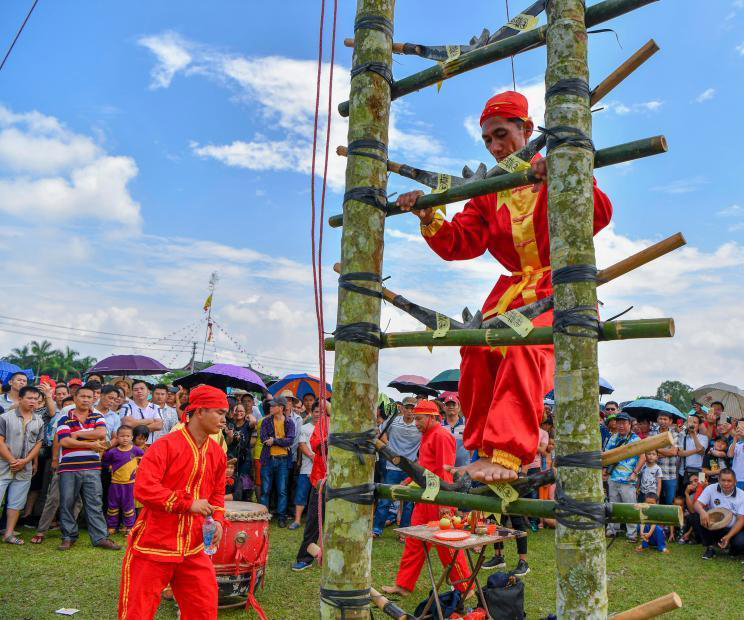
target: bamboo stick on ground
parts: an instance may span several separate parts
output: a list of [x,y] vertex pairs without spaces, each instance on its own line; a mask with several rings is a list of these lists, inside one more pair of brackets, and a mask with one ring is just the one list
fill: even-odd
[[370,588],[370,598],[375,605],[387,615],[398,620],[407,620],[409,617],[407,613],[388,599],[374,588]]
[[[554,518],[556,502],[551,500],[519,499],[505,506],[500,498],[493,496],[445,491],[440,491],[434,500],[426,500],[422,498],[424,489],[407,486],[376,484],[376,493],[378,498],[453,506],[468,510],[476,510],[488,513],[510,514],[542,518]],[[617,523],[649,523],[678,526],[682,525],[682,511],[680,506],[674,505],[611,503],[608,520]]]
[[[551,327],[536,327],[524,338],[510,328],[500,329],[459,329],[451,330],[441,337],[434,337],[434,332],[429,331],[415,332],[391,332],[382,334],[382,348],[449,346],[515,346],[553,343],[553,331]],[[658,318],[627,321],[613,321],[600,324],[602,340],[624,340],[628,339],[672,337],[674,333],[674,321],[670,318]],[[335,350],[335,339],[330,337],[325,339],[325,350]]]
[[[391,98],[395,99],[463,73],[540,46],[544,45],[547,29],[546,25],[542,27],[478,48],[444,64],[438,64],[393,83],[391,90]],[[649,4],[658,0],[605,0],[586,9],[585,23],[587,27],[594,26]],[[348,117],[349,101],[339,103],[338,109],[341,116]]]
[[[448,204],[477,196],[484,195],[533,184],[538,181],[529,169],[523,171],[484,179],[460,185],[440,193],[420,196],[411,210],[418,210]],[[666,152],[667,148],[666,140],[662,135],[621,144],[596,151],[594,158],[594,168],[599,168]],[[388,202],[385,211],[386,217],[403,213],[393,202]],[[329,226],[334,227],[339,227],[343,225],[343,215],[339,214],[329,218]]]
[[676,592],[673,592],[623,612],[610,616],[610,620],[645,620],[654,618],[668,612],[673,611],[682,607],[682,600]]

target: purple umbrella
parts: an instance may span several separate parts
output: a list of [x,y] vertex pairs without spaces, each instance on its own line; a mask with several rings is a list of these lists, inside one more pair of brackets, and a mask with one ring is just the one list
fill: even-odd
[[224,390],[228,387],[243,389],[249,391],[256,391],[265,392],[267,388],[262,380],[253,370],[232,364],[216,364],[203,370],[178,379],[173,382],[174,385],[190,388],[200,384],[206,384]]
[[141,355],[115,355],[106,358],[100,361],[88,370],[86,374],[95,373],[106,375],[148,375],[163,374],[169,372],[169,369],[155,359]]
[[428,380],[422,376],[412,375],[402,375],[390,382],[388,386],[396,389],[402,393],[411,393],[420,396],[428,395],[431,396],[438,396],[437,390],[427,386]]

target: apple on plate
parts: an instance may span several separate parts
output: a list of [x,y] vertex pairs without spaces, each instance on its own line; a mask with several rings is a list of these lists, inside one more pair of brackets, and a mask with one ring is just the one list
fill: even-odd
[[450,529],[452,524],[449,518],[445,517],[442,517],[439,522],[440,528],[443,529]]

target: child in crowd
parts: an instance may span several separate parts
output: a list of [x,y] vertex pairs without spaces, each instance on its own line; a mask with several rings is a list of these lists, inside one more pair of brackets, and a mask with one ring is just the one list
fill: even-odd
[[235,485],[234,477],[235,469],[237,458],[232,458],[227,460],[226,472],[225,501],[233,500],[234,485]]
[[[669,551],[666,547],[666,541],[664,531],[661,526],[653,524],[644,524],[637,527],[642,540],[642,544],[635,548],[639,552],[650,547],[655,547],[657,551],[667,555]],[[644,502],[651,505],[657,504],[658,499],[658,494],[649,491],[645,496]],[[647,459],[649,453],[646,453]]]
[[681,534],[677,540],[677,544],[691,544],[696,543],[694,529],[692,525],[692,517],[695,513],[694,504],[706,486],[705,482],[700,482],[698,473],[691,473],[687,485],[683,490],[683,496],[675,498],[675,505],[680,505],[683,509],[684,517],[684,521]]
[[[723,469],[730,467],[731,459],[725,456],[728,450],[728,443],[726,437],[720,437],[715,440],[713,445],[707,450],[703,458],[702,469],[708,482],[714,484],[718,483],[718,472]],[[725,455],[723,456],[716,456],[714,453]]]
[[134,428],[132,432],[133,434],[133,444],[143,452],[147,450],[147,441],[150,432],[147,426],[139,425]]
[[133,434],[129,427],[121,426],[116,431],[117,445],[104,453],[102,460],[102,467],[108,467],[111,473],[111,482],[108,492],[107,524],[109,536],[114,533],[122,520],[124,525],[123,532],[126,536],[135,523],[134,479],[139,460],[144,454],[143,450],[132,444]]
[[639,500],[644,501],[649,494],[654,494],[658,500],[661,493],[662,479],[662,472],[661,468],[658,464],[658,454],[655,449],[645,453],[645,463],[641,469],[638,479],[639,481]]

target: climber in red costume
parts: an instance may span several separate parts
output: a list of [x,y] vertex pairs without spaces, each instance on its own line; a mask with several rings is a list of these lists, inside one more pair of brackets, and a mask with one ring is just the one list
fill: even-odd
[[[447,482],[452,482],[452,477],[447,468],[454,465],[456,453],[456,442],[451,432],[442,426],[438,407],[432,401],[420,401],[414,409],[415,423],[422,436],[417,463]],[[413,591],[426,558],[423,543],[417,539],[407,538],[394,586],[382,586],[386,593],[407,596]],[[448,514],[452,509],[448,507],[417,502],[411,517],[411,526],[422,525],[434,520],[438,520],[442,514]],[[470,573],[463,553],[458,551],[458,558],[450,572],[450,580],[457,582],[454,587],[464,593]],[[442,566],[447,567],[452,560],[452,552],[445,547],[436,547]],[[410,478],[402,484],[410,484]]]
[[[432,209],[414,211],[420,220],[422,235],[432,250],[445,260],[464,260],[476,258],[488,251],[511,275],[500,276],[481,309],[486,319],[551,295],[550,244],[547,214],[547,162],[537,154],[529,164],[539,183],[471,199],[450,223]],[[543,408],[543,398],[553,385],[554,357],[552,345],[503,347],[462,347],[459,395],[465,419],[464,444],[468,450],[477,450],[479,459],[456,470],[484,483],[514,480],[521,464],[531,462],[536,454],[539,424]],[[525,96],[513,91],[506,91],[488,99],[480,119],[483,140],[488,151],[498,162],[517,152],[527,144],[534,130]],[[608,198],[594,183],[594,234],[609,224],[613,208]],[[400,195],[396,203],[404,210],[410,210],[422,192],[415,191]],[[552,310],[533,319],[534,326],[551,326]]]

